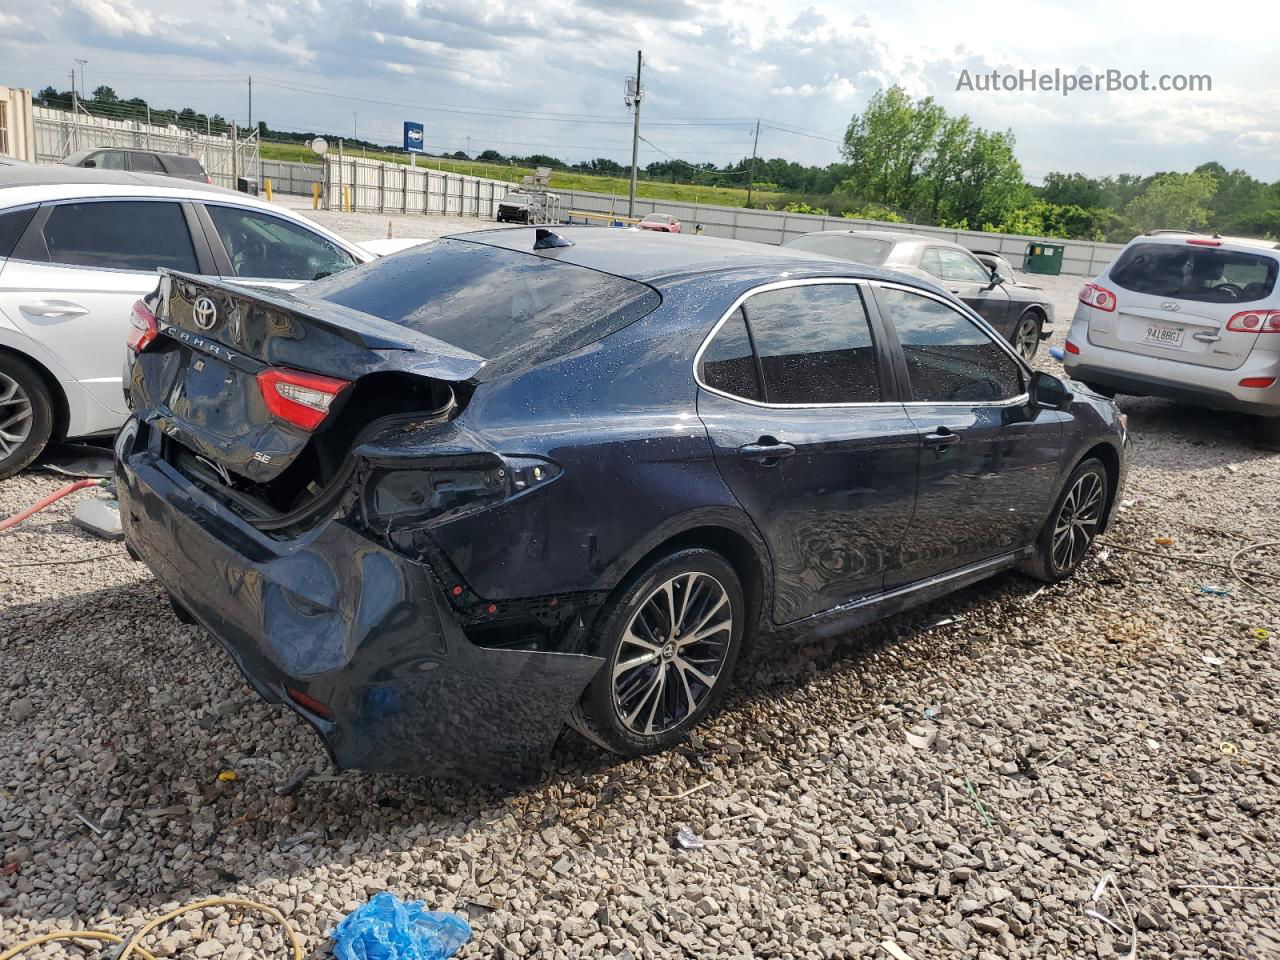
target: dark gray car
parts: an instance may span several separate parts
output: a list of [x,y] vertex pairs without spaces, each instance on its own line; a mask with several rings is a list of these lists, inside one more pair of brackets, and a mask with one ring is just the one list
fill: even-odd
[[985,267],[974,254],[959,244],[904,232],[839,230],[806,234],[786,242],[784,247],[809,251],[890,269],[929,280],[948,290],[971,307],[1012,344],[1024,359],[1033,358],[1041,340],[1049,337],[1054,316],[1053,307],[1046,292],[1040,288],[1018,282],[1012,277]]
[[209,184],[213,182],[199,161],[195,157],[147,150],[111,147],[85,149],[71,154],[61,161],[63,165],[174,177]]

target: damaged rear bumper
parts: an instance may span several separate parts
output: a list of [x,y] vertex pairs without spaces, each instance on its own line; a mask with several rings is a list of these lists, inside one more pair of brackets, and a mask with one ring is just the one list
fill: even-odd
[[501,783],[525,782],[536,778],[571,709],[603,661],[584,654],[486,648],[469,642],[429,568],[389,549],[339,521],[328,522],[298,539],[285,542],[268,538],[194,486],[159,456],[158,445],[139,439],[150,431],[131,419],[116,441],[116,474],[126,540],[164,586],[229,652],[253,688],[265,699],[290,706],[317,731],[338,766],[373,772],[423,775]]

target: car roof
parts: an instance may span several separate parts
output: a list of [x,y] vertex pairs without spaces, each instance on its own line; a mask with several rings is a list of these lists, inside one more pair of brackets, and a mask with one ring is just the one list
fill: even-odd
[[73,157],[84,157],[103,152],[115,152],[153,155],[167,157],[181,158],[197,160],[198,158],[189,155],[166,151],[135,147],[109,146],[102,146],[83,149],[70,154],[60,162],[64,163]]
[[788,275],[851,276],[900,282],[937,292],[941,289],[933,284],[891,271],[823,254],[760,243],[713,237],[591,226],[492,229],[451,235],[448,239],[482,243],[531,254],[538,230],[549,230],[574,245],[537,251],[538,255],[657,286],[693,274],[723,273],[763,268],[777,274],[779,279]]
[[1207,234],[1193,231],[1175,230],[1153,230],[1134,238],[1129,244],[1144,242],[1162,242],[1171,243],[1184,242],[1191,238],[1219,241],[1223,245],[1272,251],[1280,250],[1280,244],[1273,240],[1265,240],[1256,238],[1225,236],[1218,234]]
[[[71,166],[58,163],[54,164],[35,164],[6,167],[0,170],[0,190],[18,187],[81,186],[174,187],[175,179],[167,176]],[[185,180],[183,190],[232,194],[236,192],[218,186]]]
[[[956,246],[961,246],[947,240],[929,237],[904,231],[847,229],[819,231],[801,235],[802,237],[825,236],[850,236],[865,237],[891,243],[909,241],[925,243],[936,243],[941,245]],[[800,236],[792,239],[800,239]]]

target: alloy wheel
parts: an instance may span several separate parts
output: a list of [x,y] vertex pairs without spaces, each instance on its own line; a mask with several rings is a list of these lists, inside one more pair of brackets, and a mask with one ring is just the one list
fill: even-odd
[[7,458],[26,442],[31,432],[33,421],[33,412],[31,398],[24,388],[13,378],[0,371],[0,460]]
[[1040,339],[1040,333],[1038,325],[1033,318],[1027,317],[1022,320],[1016,332],[1014,341],[1015,349],[1024,360],[1032,360],[1038,348]]
[[1104,494],[1103,481],[1096,472],[1086,472],[1079,477],[1064,500],[1055,522],[1052,546],[1053,561],[1059,570],[1070,570],[1078,563],[1095,535],[1102,515]]
[[624,727],[637,734],[650,737],[671,730],[693,714],[711,693],[722,670],[731,643],[734,613],[728,593],[718,580],[706,573],[693,572],[677,575],[654,589],[638,608],[627,624],[612,667],[612,697],[615,710]]

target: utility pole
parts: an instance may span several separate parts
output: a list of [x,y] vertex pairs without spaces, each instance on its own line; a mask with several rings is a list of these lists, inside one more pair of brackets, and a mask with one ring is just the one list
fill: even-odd
[[640,104],[642,97],[641,79],[642,57],[642,51],[637,51],[637,66],[633,93],[630,99],[634,110],[632,165],[631,172],[629,194],[628,217],[634,217],[634,208],[637,188],[638,168],[638,153],[640,118]]
[[755,132],[753,143],[753,151],[749,171],[749,177],[746,206],[750,209],[756,163],[757,151],[760,126],[760,120],[756,119]]
[[250,74],[248,78],[248,125],[251,132],[256,129],[253,125],[252,115],[252,78]]
[[72,113],[73,111],[71,138],[71,149],[67,152],[73,152],[78,149],[78,115],[79,109],[76,89],[75,70],[73,67],[70,72],[72,99]]
[[87,90],[85,86],[84,73],[84,67],[88,61],[84,59],[76,58],[76,63],[80,65],[80,86],[81,98],[83,99],[87,98]]

